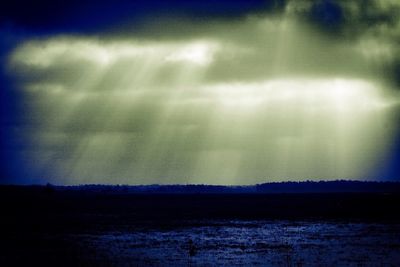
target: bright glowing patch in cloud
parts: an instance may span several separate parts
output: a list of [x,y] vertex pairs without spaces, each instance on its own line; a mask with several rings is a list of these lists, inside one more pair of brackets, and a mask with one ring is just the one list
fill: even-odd
[[99,41],[71,38],[61,38],[44,42],[36,41],[29,42],[18,48],[13,55],[11,61],[17,64],[20,63],[43,68],[47,68],[56,63],[56,65],[73,61],[83,60],[102,65],[109,65],[120,60],[129,59],[133,60],[135,59],[156,57],[161,62],[165,59],[166,61],[190,63],[200,65],[207,65],[212,62],[214,54],[218,51],[218,46],[217,42],[205,41],[173,42],[166,42],[165,44],[155,43],[147,43],[131,41],[111,42],[103,43]]
[[216,44],[203,43],[197,42],[199,43],[193,43],[178,49],[179,51],[174,52],[166,57],[166,61],[179,62],[181,61],[186,62],[191,62],[195,64],[203,65],[207,65],[211,63],[213,59],[213,55],[216,49]]
[[203,89],[220,101],[222,106],[235,109],[243,107],[255,110],[260,107],[267,106],[272,103],[280,102],[286,105],[303,105],[312,109],[330,110],[334,113],[344,112],[355,113],[358,111],[365,111],[377,109],[385,105],[388,101],[380,96],[378,88],[369,82],[361,80],[337,79],[314,79],[298,78],[296,79],[285,79],[269,80],[264,82],[243,84],[238,83],[230,84],[222,84],[210,86]]

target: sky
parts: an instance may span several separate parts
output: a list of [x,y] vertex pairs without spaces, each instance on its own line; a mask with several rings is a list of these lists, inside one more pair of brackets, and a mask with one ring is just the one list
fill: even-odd
[[0,4],[0,183],[15,184],[208,184],[242,185],[276,181],[331,180],[341,179],[385,181],[400,180],[400,4],[397,0],[245,1],[170,1],[86,0],[57,3],[53,1],[28,1],[18,0]]

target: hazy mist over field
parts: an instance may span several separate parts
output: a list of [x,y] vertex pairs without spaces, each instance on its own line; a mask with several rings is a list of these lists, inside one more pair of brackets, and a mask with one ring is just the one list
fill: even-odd
[[[261,5],[232,4],[222,1],[217,8],[188,1],[187,5],[173,1],[176,5],[165,6],[157,2],[153,10],[140,1],[132,9],[142,10],[143,15],[119,18],[120,10],[112,10],[117,18],[110,16],[108,24],[92,28],[90,14],[84,15],[87,9],[76,9],[77,19],[82,21],[84,31],[67,23],[54,26],[48,21],[33,23],[15,16],[5,17],[0,32],[5,38],[1,45],[4,53],[2,81],[5,86],[2,102],[1,129],[6,139],[1,146],[5,182],[26,183],[50,182],[60,184],[103,183],[144,184],[161,183],[249,184],[271,181],[293,180],[348,179],[393,180],[399,179],[398,163],[400,94],[400,2],[388,0],[363,1],[266,1]],[[65,17],[72,19],[74,11]]]

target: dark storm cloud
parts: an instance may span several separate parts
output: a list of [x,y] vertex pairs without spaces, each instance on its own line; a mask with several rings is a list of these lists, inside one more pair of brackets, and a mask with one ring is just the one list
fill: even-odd
[[166,16],[170,17],[183,16],[190,17],[194,19],[207,19],[215,17],[228,18],[232,18],[246,14],[250,12],[271,11],[282,9],[285,1],[279,0],[246,0],[230,1],[224,0],[215,2],[188,0],[184,1],[176,0],[169,1],[147,0],[138,0],[134,1],[124,0],[110,1],[112,0],[104,0],[96,1],[88,0],[80,1],[76,0],[68,1],[30,1],[18,0],[16,1],[8,1],[2,4],[0,13],[1,23],[8,23],[24,29],[42,32],[89,32],[116,26],[129,22],[130,23],[149,19],[153,20],[160,16]]
[[312,25],[321,30],[334,35],[340,35],[353,38],[368,31],[375,30],[381,26],[394,29],[398,26],[399,18],[400,5],[397,1],[387,0],[315,0],[303,0],[298,1],[289,1],[287,6],[293,13],[306,20]]
[[338,3],[331,1],[320,1],[313,4],[312,5],[309,12],[309,17],[311,21],[319,26],[325,30],[330,31],[338,31],[343,26],[344,20],[344,16],[342,8]]
[[300,10],[299,14],[308,18],[311,24],[316,26],[319,30],[328,34],[335,38],[342,38],[350,40],[359,40],[360,43],[375,40],[377,49],[380,45],[382,50],[385,46],[391,49],[389,58],[386,59],[382,58],[379,64],[382,69],[377,71],[382,77],[386,77],[396,88],[400,88],[400,48],[400,2],[389,0],[374,0],[352,1],[339,0],[335,1],[325,0],[320,1],[309,1],[306,8]]

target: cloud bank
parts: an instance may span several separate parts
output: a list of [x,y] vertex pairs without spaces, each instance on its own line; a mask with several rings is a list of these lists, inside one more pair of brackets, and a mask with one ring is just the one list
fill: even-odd
[[7,55],[6,72],[22,96],[19,101],[24,104],[23,124],[7,126],[7,130],[21,147],[11,149],[29,168],[30,182],[47,181],[64,184],[91,183],[121,183],[134,184],[169,183],[248,184],[269,181],[318,179],[390,179],[394,177],[378,177],[396,139],[399,110],[399,18],[396,12],[400,7],[395,1],[368,1],[366,6],[354,1],[290,1],[286,3],[276,1],[263,9],[230,17],[218,15],[204,18],[195,14],[190,18],[166,13],[158,19],[152,15],[145,16],[141,23],[129,23],[97,33],[84,34],[62,33],[25,39]]

